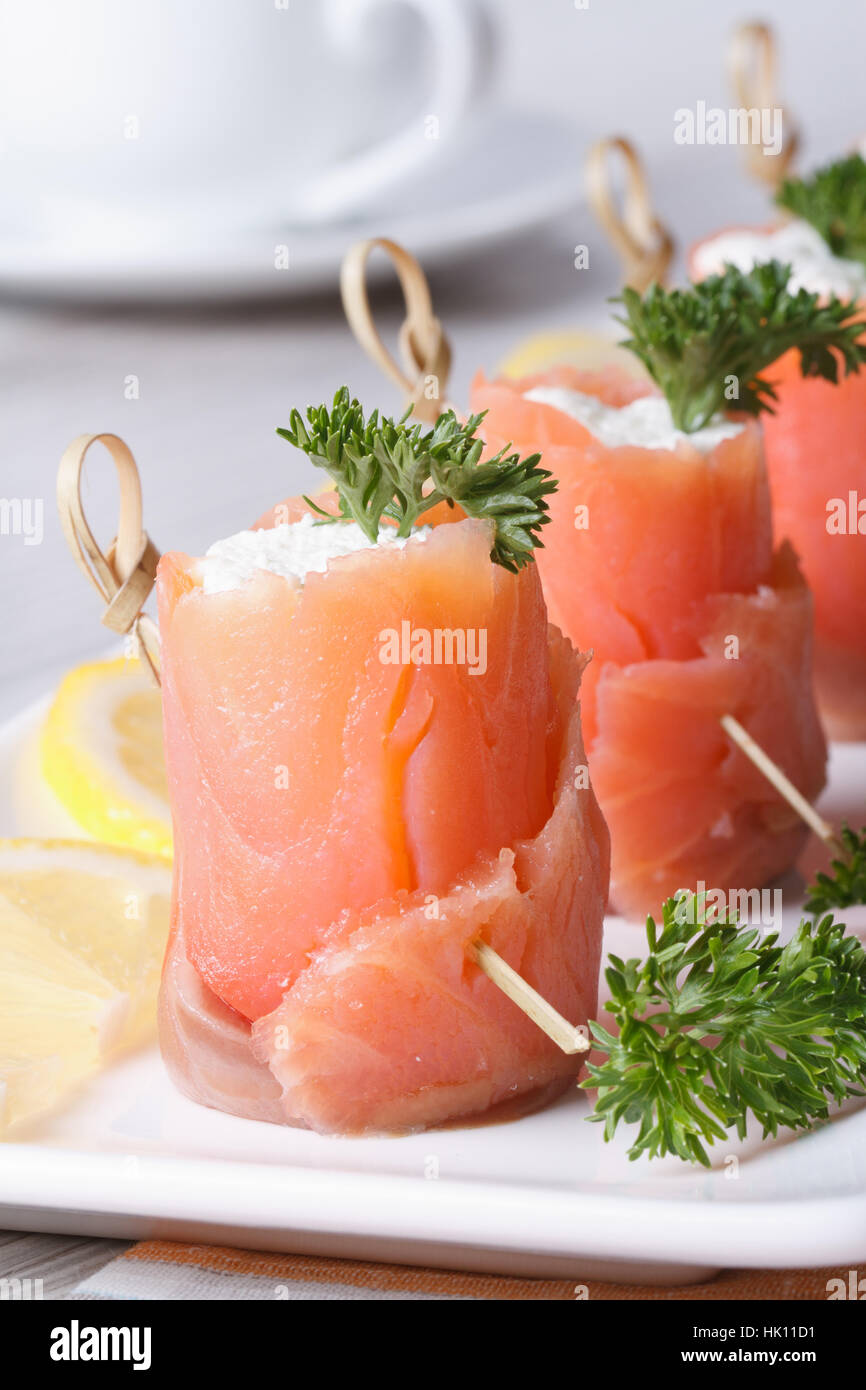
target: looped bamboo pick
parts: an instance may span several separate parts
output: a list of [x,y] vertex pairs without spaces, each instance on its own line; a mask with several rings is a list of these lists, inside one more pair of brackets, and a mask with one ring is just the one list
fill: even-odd
[[[356,243],[345,256],[341,270],[341,291],[343,306],[349,325],[362,348],[382,370],[405,394],[414,414],[423,421],[433,423],[447,406],[446,398],[452,351],[439,320],[434,314],[428,282],[418,261],[399,244],[387,238],[373,238]],[[384,250],[394,265],[405,298],[406,316],[399,335],[399,345],[403,368],[396,362],[385,346],[375,326],[366,289],[366,269],[369,256],[376,249]]]
[[800,137],[796,125],[791,121],[785,108],[777,98],[776,78],[777,58],[775,37],[771,28],[763,22],[741,24],[733,33],[727,55],[728,74],[738,106],[747,111],[778,110],[781,114],[782,144],[778,155],[768,155],[760,144],[749,142],[744,146],[744,157],[748,170],[755,178],[775,188],[786,176],[799,149]]
[[[599,141],[591,147],[586,160],[585,169],[587,192],[593,211],[622,259],[626,284],[641,293],[653,282],[665,284],[675,248],[674,239],[654,211],[644,168],[635,148],[624,137],[609,137]],[[618,156],[624,161],[626,181],[621,212],[618,206],[611,175],[611,160]]]
[[[111,433],[80,435],[68,447],[61,458],[57,482],[57,498],[60,517],[67,543],[82,572],[96,589],[106,606],[102,619],[103,624],[118,635],[132,634],[136,640],[142,663],[159,686],[159,641],[156,625],[142,610],[154,586],[159,553],[144,531],[142,521],[142,496],[139,475],[132,453],[121,438]],[[114,463],[120,488],[120,512],[116,537],[105,554],[95,539],[86,519],[81,494],[82,469],[89,449],[96,442],[103,444]]]

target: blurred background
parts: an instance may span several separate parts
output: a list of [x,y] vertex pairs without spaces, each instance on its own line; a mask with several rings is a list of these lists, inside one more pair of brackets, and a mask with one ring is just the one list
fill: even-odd
[[[146,526],[158,547],[199,553],[216,538],[245,527],[274,501],[311,483],[311,472],[273,432],[293,407],[327,398],[343,381],[369,405],[400,409],[399,393],[364,356],[344,324],[337,288],[340,259],[357,238],[383,234],[401,241],[422,261],[455,353],[450,395],[461,405],[477,368],[494,369],[520,339],[545,329],[598,328],[620,283],[620,264],[585,203],[582,161],[595,138],[628,135],[643,155],[658,212],[676,236],[680,257],[692,241],[725,224],[771,220],[769,192],[746,173],[741,148],[674,142],[675,110],[735,104],[724,67],[731,31],[743,20],[766,20],[779,42],[778,93],[802,132],[801,170],[848,149],[866,132],[862,78],[866,9],[861,0],[765,0],[759,10],[730,0],[472,0],[41,0],[0,0],[0,500],[43,504],[43,536],[0,533],[0,585],[10,619],[0,654],[0,718],[48,688],[61,668],[107,649],[98,601],[72,566],[55,516],[54,477],[62,448],[79,432],[115,431],[131,444],[143,478]],[[115,521],[108,456],[89,464],[89,514],[106,544]],[[396,335],[403,304],[384,263],[374,308],[382,333]],[[577,245],[588,247],[589,268],[575,269]]]

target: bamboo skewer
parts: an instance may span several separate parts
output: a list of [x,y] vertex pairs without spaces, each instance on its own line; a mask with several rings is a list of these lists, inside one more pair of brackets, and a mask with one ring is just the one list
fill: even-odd
[[780,111],[782,127],[781,149],[777,155],[767,155],[762,146],[750,142],[744,146],[744,160],[749,171],[756,179],[775,188],[787,175],[799,149],[800,141],[799,133],[787,110],[778,99],[776,83],[777,52],[774,33],[768,25],[756,21],[738,26],[732,34],[727,55],[728,76],[739,108],[746,111]]
[[492,948],[479,937],[467,946],[467,952],[496,986],[510,999],[566,1054],[573,1055],[590,1050],[587,1026],[571,1024]]
[[748,732],[733,716],[726,714],[720,717],[720,723],[730,738],[761,772],[816,835],[830,848],[841,852],[843,848],[833,827],[822,817]]
[[[653,282],[666,283],[675,248],[673,237],[654,211],[645,169],[634,146],[623,137],[608,137],[597,142],[591,148],[586,159],[585,174],[587,194],[594,213],[619,254],[623,263],[624,283],[642,293]],[[626,180],[621,213],[618,208],[610,172],[612,157],[619,157],[624,164]]]
[[[446,399],[451,360],[451,349],[439,319],[434,315],[428,282],[418,261],[398,243],[386,238],[373,238],[356,243],[344,257],[340,279],[342,303],[348,323],[359,344],[384,373],[401,388],[418,419],[432,424],[449,405]],[[399,344],[403,367],[399,366],[385,346],[375,325],[366,289],[366,268],[370,255],[377,249],[385,252],[394,265],[405,300],[406,317],[400,331]]]
[[[70,549],[82,573],[95,588],[106,606],[102,619],[103,624],[118,635],[132,634],[144,666],[156,684],[160,684],[158,631],[154,622],[142,610],[154,586],[159,553],[143,529],[140,477],[133,455],[123,440],[113,433],[79,435],[66,449],[60,461],[57,480],[57,501],[62,527]],[[106,554],[99,546],[85,517],[81,489],[83,465],[90,446],[98,442],[106,448],[115,466],[120,492],[120,511],[117,533]]]

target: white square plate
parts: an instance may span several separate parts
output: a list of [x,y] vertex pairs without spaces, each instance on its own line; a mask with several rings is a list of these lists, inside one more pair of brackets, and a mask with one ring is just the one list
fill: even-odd
[[[194,1105],[173,1091],[155,1047],[117,1062],[66,1106],[0,1147],[0,1226],[14,1229],[213,1242],[256,1248],[534,1275],[664,1284],[700,1279],[719,1268],[854,1265],[866,1259],[866,1107],[857,1101],[819,1131],[762,1145],[758,1137],[719,1146],[712,1172],[674,1160],[629,1163],[626,1136],[605,1145],[600,1126],[585,1123],[589,1102],[576,1092],[544,1111],[513,1122],[451,1129],[394,1139],[336,1139],[232,1117]],[[19,716],[0,733],[0,779],[10,792],[0,812],[1,833],[69,833],[57,811],[33,796],[32,740],[43,706]],[[866,782],[866,745],[834,748],[828,788],[820,806],[829,819],[863,820],[862,789]],[[643,931],[612,917],[605,944],[621,953],[642,954]],[[796,875],[785,886],[787,928],[798,920]]]

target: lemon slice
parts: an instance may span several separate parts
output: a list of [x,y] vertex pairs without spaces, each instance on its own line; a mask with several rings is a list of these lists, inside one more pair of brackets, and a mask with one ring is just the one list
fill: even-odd
[[557,365],[569,365],[584,370],[599,370],[604,367],[615,365],[638,377],[647,376],[640,362],[634,355],[618,345],[612,337],[581,331],[544,332],[528,338],[513,348],[501,365],[500,370],[504,376],[519,378],[542,372]]
[[83,665],[68,673],[59,687],[41,733],[40,760],[42,776],[73,821],[96,840],[167,856],[171,855],[171,829],[163,750],[160,694],[137,659],[122,658]]
[[158,983],[168,929],[171,869],[163,858],[80,841],[21,840],[0,840],[0,1132],[49,1108],[97,1069],[107,1056],[144,1040],[155,1028]]
[[0,1140],[8,1124],[33,1118],[50,1108],[59,1093],[63,1089],[62,1060],[56,1056],[43,1059],[21,1059],[0,1054]]

